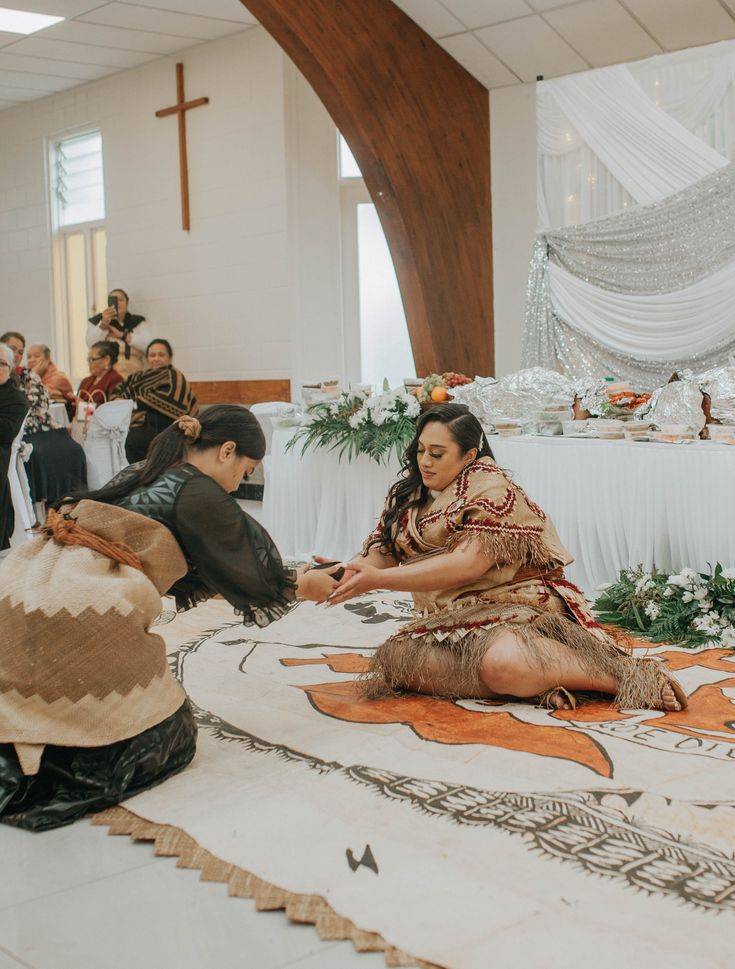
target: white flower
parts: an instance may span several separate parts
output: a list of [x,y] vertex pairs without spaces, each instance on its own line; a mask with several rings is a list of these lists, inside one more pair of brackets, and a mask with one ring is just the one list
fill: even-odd
[[735,579],[735,568],[727,568],[723,569],[721,574],[723,579],[730,580]]
[[407,416],[412,417],[418,416],[420,413],[420,405],[415,395],[407,394],[402,395],[402,396],[406,404],[406,412]]
[[667,585],[664,591],[663,595],[668,598],[669,597],[673,596],[675,594],[673,586]]
[[685,583],[680,574],[670,575],[667,580],[667,585],[672,587],[677,586],[682,587]]
[[[713,604],[711,600],[706,598],[699,600],[699,607],[702,612],[707,613],[711,609]],[[717,616],[716,612],[714,615]],[[696,593],[695,596],[696,599]]]
[[635,586],[635,593],[638,594],[643,593],[654,587],[654,583],[650,574],[646,573],[638,579]]
[[707,598],[707,589],[699,589],[693,593],[693,598],[701,602],[703,600]]
[[691,602],[694,598],[693,594],[688,590],[683,593],[682,597],[682,601],[685,603]]
[[735,628],[731,625],[727,625],[720,631],[720,642],[723,647],[730,648],[735,647]]
[[363,407],[349,418],[349,424],[354,429],[358,428],[368,420],[368,411]]
[[660,612],[660,608],[658,604],[654,602],[649,602],[646,606],[644,610],[646,614],[651,620],[655,620],[659,616]]
[[695,572],[690,568],[683,568],[680,574],[683,579],[690,581],[695,578]]
[[371,418],[374,425],[379,426],[383,425],[389,418],[389,414],[385,411],[380,409],[375,409],[377,410],[371,412]]

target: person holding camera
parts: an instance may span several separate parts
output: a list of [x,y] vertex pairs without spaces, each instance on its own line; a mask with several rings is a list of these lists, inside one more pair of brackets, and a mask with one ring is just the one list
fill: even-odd
[[153,338],[152,330],[143,316],[129,313],[129,297],[124,290],[117,288],[110,291],[108,298],[108,306],[100,313],[89,318],[88,323],[86,341],[89,348],[99,341],[115,341],[119,347],[119,355],[116,369],[124,377],[145,369],[146,363],[145,358],[146,348]]

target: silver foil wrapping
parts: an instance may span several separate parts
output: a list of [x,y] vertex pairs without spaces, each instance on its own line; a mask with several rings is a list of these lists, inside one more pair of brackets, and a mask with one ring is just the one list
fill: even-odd
[[571,409],[575,394],[573,384],[569,377],[537,366],[504,376],[497,381],[492,378],[476,378],[473,383],[452,391],[455,400],[466,405],[484,426],[493,425],[496,420],[512,420],[522,424],[535,421],[539,413],[549,407],[564,406]]
[[724,424],[735,424],[735,356],[731,356],[727,364],[701,374],[699,378],[699,384],[702,390],[711,397],[711,414],[714,419]]
[[698,433],[705,426],[705,417],[702,407],[702,392],[697,379],[690,373],[685,378],[667,384],[655,391],[646,414],[659,429],[666,425],[684,425]]

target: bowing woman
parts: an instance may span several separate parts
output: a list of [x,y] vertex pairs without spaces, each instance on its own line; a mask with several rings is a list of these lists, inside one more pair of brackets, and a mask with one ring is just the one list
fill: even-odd
[[576,705],[575,691],[611,694],[619,707],[682,710],[687,702],[683,691],[659,660],[634,658],[615,644],[593,618],[582,593],[564,578],[563,568],[572,561],[549,518],[495,462],[479,421],[462,405],[446,404],[428,411],[419,419],[416,436],[406,451],[402,473],[389,492],[381,520],[359,555],[348,566],[355,574],[347,574],[329,602],[342,603],[352,596],[378,588],[412,593],[418,615],[377,649],[363,684],[367,697],[382,697],[403,689],[451,698],[496,698],[537,699],[544,706],[567,709]]
[[200,420],[185,415],[156,437],[144,467],[126,470],[101,490],[68,496],[60,512],[51,511],[41,534],[14,550],[0,564],[0,821],[35,830],[55,827],[114,804],[160,782],[187,765],[196,751],[196,726],[188,699],[167,664],[164,641],[150,629],[161,610],[161,594],[173,594],[178,610],[188,609],[217,594],[231,603],[246,625],[264,626],[286,614],[298,598],[323,601],[337,585],[326,571],[287,569],[266,530],[241,510],[231,493],[264,456],[266,439],[255,417],[238,405],[215,405]]
[[148,369],[142,372],[133,374],[113,390],[113,397],[133,400],[135,406],[125,446],[128,462],[134,463],[145,459],[149,447],[155,436],[183,415],[197,416],[198,405],[185,377],[172,363],[173,351],[169,341],[155,338],[147,347],[146,354]]

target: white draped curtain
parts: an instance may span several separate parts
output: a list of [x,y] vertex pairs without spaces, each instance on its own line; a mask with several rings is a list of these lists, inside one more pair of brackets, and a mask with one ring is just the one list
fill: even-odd
[[524,356],[525,365],[573,367],[582,344],[587,352],[576,363],[585,376],[621,375],[639,378],[642,364],[652,385],[669,374],[673,364],[695,365],[732,350],[735,339],[735,121],[735,42],[731,41],[539,83],[537,94],[539,236],[529,281],[529,298]]

